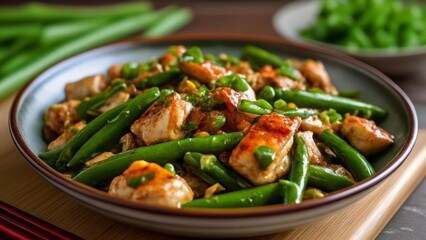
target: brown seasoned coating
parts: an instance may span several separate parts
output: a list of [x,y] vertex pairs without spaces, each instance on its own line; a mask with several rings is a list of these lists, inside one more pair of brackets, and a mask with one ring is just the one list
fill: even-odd
[[194,78],[200,82],[205,84],[209,84],[212,80],[215,80],[227,74],[227,70],[224,68],[216,65],[208,61],[202,64],[192,62],[188,62],[184,61],[180,62],[179,66],[182,71],[189,76]]
[[[113,196],[137,202],[171,207],[178,208],[183,204],[192,200],[194,196],[194,194],[187,182],[182,177],[173,174],[163,168],[157,164],[141,160],[133,162],[129,168],[121,175],[114,178],[110,185],[108,193]],[[145,182],[137,186],[129,186],[128,181],[132,178],[144,175],[145,174],[151,174],[152,177]]]
[[45,114],[45,122],[46,128],[55,134],[60,135],[68,128],[75,124],[79,121],[79,117],[75,110],[77,106],[80,102],[79,100],[70,100],[63,103],[55,104],[49,107],[49,108]]
[[352,146],[365,156],[369,156],[382,150],[388,146],[393,143],[393,137],[392,135],[376,125],[374,121],[350,115],[346,115],[342,125],[341,132],[343,136],[347,139]]
[[105,89],[107,85],[107,81],[104,75],[100,74],[99,74],[87,77],[75,82],[67,83],[65,87],[65,92],[66,98],[67,100],[76,99],[81,100],[85,98],[86,97],[90,97],[100,93]]
[[49,151],[60,147],[66,144],[75,134],[78,131],[85,127],[86,125],[85,121],[80,121],[69,128],[65,129],[63,133],[54,140],[51,142],[49,144],[47,148]]
[[[300,124],[300,117],[289,118],[275,113],[261,116],[258,120],[240,142],[237,147],[233,150],[229,160],[229,166],[231,167],[255,185],[262,185],[274,182],[286,174],[290,168],[290,159],[288,155],[293,143],[293,136],[297,130]],[[254,154],[254,150],[260,146],[268,146],[275,152],[275,156],[271,164],[266,169],[262,170]]]
[[178,93],[172,93],[171,95],[167,96],[163,102],[156,102],[137,120],[131,125],[131,132],[138,138],[148,145],[174,140],[180,139],[184,137],[185,132],[182,128],[183,125],[192,108],[192,104],[182,99]]
[[338,93],[336,89],[331,82],[329,75],[321,61],[306,60],[301,68],[301,72],[306,78],[311,87],[320,89],[324,91],[325,93],[333,95],[337,95]]
[[299,132],[297,133],[303,140],[304,141],[308,151],[308,155],[310,163],[310,164],[314,165],[327,166],[328,164],[326,160],[317,146],[314,140],[312,131],[302,131],[304,132]]

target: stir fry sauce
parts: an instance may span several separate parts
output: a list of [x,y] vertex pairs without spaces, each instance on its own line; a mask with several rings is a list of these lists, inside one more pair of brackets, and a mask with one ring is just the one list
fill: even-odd
[[217,208],[252,207],[270,204],[296,204],[310,199],[326,197],[331,192],[348,187],[374,175],[375,171],[367,158],[384,150],[395,141],[393,135],[377,125],[386,117],[387,111],[379,106],[358,100],[340,96],[323,62],[310,59],[284,59],[256,46],[246,46],[239,57],[224,53],[217,55],[205,53],[198,47],[172,46],[160,57],[145,62],[118,63],[105,70],[106,74],[96,74],[67,84],[64,89],[66,101],[54,104],[46,110],[44,134],[49,148],[38,155],[50,166],[77,181],[97,188],[115,197],[137,202],[179,208]]

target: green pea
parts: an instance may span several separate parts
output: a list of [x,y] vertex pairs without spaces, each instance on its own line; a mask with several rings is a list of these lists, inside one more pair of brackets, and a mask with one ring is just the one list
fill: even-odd
[[139,64],[135,62],[131,62],[127,63],[122,66],[121,73],[122,78],[126,79],[127,80],[131,80],[137,77],[139,73]]

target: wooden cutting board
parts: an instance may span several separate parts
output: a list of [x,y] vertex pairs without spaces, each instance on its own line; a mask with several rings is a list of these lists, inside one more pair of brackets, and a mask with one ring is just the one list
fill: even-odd
[[[123,224],[103,216],[81,205],[43,180],[25,161],[13,143],[8,130],[8,119],[9,109],[12,102],[12,97],[0,102],[0,192],[0,199],[14,206],[86,239],[182,239],[178,237],[156,233]],[[377,188],[358,202],[326,218],[306,226],[282,233],[274,234],[253,238],[262,240],[277,239],[374,239],[388,222],[410,194],[425,176],[426,170],[426,129],[419,132],[418,139],[413,151],[409,157],[397,171]]]

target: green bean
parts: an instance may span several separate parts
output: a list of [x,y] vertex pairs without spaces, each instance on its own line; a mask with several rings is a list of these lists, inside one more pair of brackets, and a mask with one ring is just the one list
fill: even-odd
[[131,80],[135,78],[139,75],[139,64],[135,62],[130,62],[125,64],[124,64],[121,69],[121,75],[124,79],[129,80]]
[[79,20],[68,22],[53,23],[46,26],[41,30],[40,35],[39,42],[41,46],[49,46],[56,43],[65,41],[87,33],[91,31],[94,31],[105,26],[113,20],[110,18],[97,18],[95,19],[89,19]]
[[97,132],[85,143],[81,147],[67,164],[67,168],[75,169],[81,166],[85,162],[117,142],[129,128],[134,121],[142,115],[145,111],[160,95],[160,90],[157,88],[152,88],[136,97],[111,121],[110,121]]
[[24,49],[28,47],[33,41],[30,39],[20,38],[13,41],[15,42],[11,45],[6,47],[0,51],[0,63],[7,59],[9,59],[14,56],[20,52],[22,53]]
[[189,171],[200,178],[204,181],[210,185],[215,185],[213,184],[219,183],[217,181],[205,172],[198,168],[193,167],[189,165],[187,165],[188,171]]
[[76,108],[77,113],[81,119],[87,119],[89,114],[93,111],[99,108],[105,104],[112,96],[121,91],[122,91],[127,88],[127,84],[122,80],[114,80],[111,85],[111,88],[103,92],[92,97],[87,99],[83,99]]
[[284,110],[274,109],[266,100],[262,99],[261,99],[254,101],[247,100],[243,99],[245,100],[241,100],[237,108],[238,112],[243,112],[255,114],[260,115],[269,114],[273,111],[285,116],[290,117],[300,116],[303,119],[318,114],[318,111],[314,109],[292,109]]
[[189,22],[190,22],[193,17],[191,10],[188,8],[183,8],[174,11],[162,18],[154,25],[148,28],[143,34],[144,37],[159,37],[167,35],[174,32],[178,29],[182,28],[184,26]]
[[380,120],[384,119],[387,115],[387,111],[381,107],[353,99],[330,95],[322,93],[315,93],[306,91],[298,90],[283,90],[277,89],[276,93],[277,97],[286,101],[295,103],[299,107],[318,108],[327,109],[332,108],[341,114],[359,112],[363,113],[363,117],[370,117],[376,120]]
[[242,51],[241,58],[244,59],[248,60],[251,64],[253,68],[257,69],[267,64],[277,68],[283,65],[285,65],[285,62],[279,57],[261,48],[250,45],[247,45]]
[[293,117],[297,116],[302,118],[303,119],[313,116],[318,114],[318,111],[314,109],[310,109],[298,108],[300,109],[296,109],[282,110],[274,109],[274,111],[285,116],[289,117]]
[[176,175],[176,171],[174,165],[170,163],[166,163],[164,166],[164,170],[165,169],[174,175]]
[[204,63],[204,56],[200,48],[195,46],[186,50],[179,58],[179,62],[192,62],[200,64]]
[[229,74],[218,79],[215,83],[215,87],[229,87],[237,91],[241,91],[243,92],[248,90],[251,88],[250,86],[245,79],[243,79],[240,75],[236,74]]
[[63,150],[64,147],[62,146],[63,147],[56,148],[52,150],[44,152],[39,153],[38,156],[46,163],[51,167],[54,168],[56,168],[56,163],[58,158]]
[[265,85],[260,91],[257,95],[257,99],[264,99],[269,102],[273,102],[275,98],[275,91],[273,87],[269,85]]
[[132,33],[143,29],[155,23],[157,19],[158,19],[169,12],[161,10],[156,12],[148,13],[141,15],[128,17],[113,22],[107,27],[95,30],[80,37],[65,42],[51,49],[47,49],[45,53],[37,57],[37,61],[29,61],[22,69],[10,73],[0,79],[0,99],[4,98],[22,86],[37,73],[54,63],[62,59],[71,55],[98,45],[112,41],[128,35]]
[[298,80],[299,76],[297,70],[293,67],[288,64],[285,63],[278,68],[277,73],[284,76],[291,78],[293,80]]
[[299,186],[295,183],[294,182],[283,179],[282,179],[280,180],[279,181],[280,186],[281,185],[283,189],[283,203],[286,204],[294,203],[298,203],[302,200],[298,200],[304,197],[300,194]]
[[53,5],[41,3],[34,3],[36,2],[8,7],[4,7],[0,9],[0,23],[13,22],[21,22],[48,21],[71,20],[77,19],[98,18],[104,17],[105,18],[114,18],[125,17],[137,14],[145,13],[151,10],[151,5],[147,2],[133,2],[100,7],[75,6]]
[[193,138],[189,138],[180,140],[176,140],[149,146],[137,148],[129,151],[118,154],[106,160],[79,173],[73,177],[74,180],[88,185],[93,186],[110,181],[111,179],[120,174],[129,167],[132,162],[142,159],[149,162],[154,162],[160,165],[163,165],[167,163],[181,160],[184,156],[186,152],[196,151],[202,153],[212,153],[221,152],[233,149],[239,142],[244,135],[240,132],[233,132],[235,133],[230,133]]
[[335,173],[331,168],[321,166],[311,165],[309,166],[309,170],[308,185],[316,187],[327,192],[331,192],[339,190],[343,188],[348,187],[355,183],[347,177],[343,175]]
[[19,38],[31,39],[33,41],[38,41],[42,29],[42,25],[38,23],[28,23],[24,24],[11,24],[0,26],[0,40],[7,40]]
[[40,153],[38,156],[46,162],[49,161],[49,165],[57,169],[62,172],[66,170],[65,166],[78,149],[95,133],[111,120],[117,116],[124,108],[128,103],[127,102],[110,110],[99,116],[90,122],[82,129],[75,134],[66,144],[61,147],[45,152]]
[[66,166],[73,157],[78,150],[99,130],[119,115],[127,106],[132,100],[128,101],[104,113],[88,123],[86,127],[76,133],[74,137],[69,140],[64,146],[63,150],[60,155],[56,163],[56,168],[62,172],[67,170]]
[[37,49],[32,48],[18,54],[10,59],[0,66],[0,76],[6,76],[9,74],[19,70],[19,69],[23,67],[30,61],[31,61],[36,58],[36,57],[45,53],[47,49],[43,48],[35,48]]
[[272,112],[272,107],[268,102],[269,106],[268,106],[264,103],[268,103],[265,100],[261,99],[254,101],[247,100],[243,99],[245,100],[241,100],[237,108],[237,109],[239,112],[243,112],[261,115],[268,114]]
[[244,188],[250,187],[251,185],[237,173],[230,169],[226,167],[221,163],[217,159],[215,155],[209,154],[204,154],[196,152],[187,152],[184,156],[183,161],[195,169],[198,169],[204,172],[210,176],[223,186],[227,190],[232,190],[230,191],[238,190]]
[[308,179],[308,175],[309,161],[308,152],[307,148],[303,139],[296,134],[295,133],[294,138],[296,147],[292,163],[289,180],[297,185],[296,194],[294,199],[294,203],[298,203],[302,202],[303,198],[303,193],[306,187]]
[[426,11],[421,9],[420,4],[403,4],[402,0],[380,1],[337,1],[321,0],[320,13],[314,22],[306,28],[302,29],[300,33],[304,37],[329,43],[341,45],[354,50],[373,48],[387,48],[412,47],[422,45],[421,35],[426,29],[424,18]]
[[178,70],[171,70],[169,71],[161,72],[145,78],[140,81],[136,83],[136,86],[141,89],[143,89],[149,87],[160,86],[169,83],[173,81],[182,81],[185,75],[180,71]]
[[375,171],[374,169],[364,156],[361,154],[344,140],[339,137],[328,130],[323,130],[318,136],[318,138],[333,150],[339,160],[343,162],[346,167],[351,173],[357,181],[361,181],[374,175]]
[[265,170],[273,161],[275,157],[275,151],[271,148],[268,146],[264,145],[260,145],[254,149],[253,154],[258,162],[259,164],[260,169]]
[[182,208],[238,208],[253,207],[269,205],[278,203],[282,202],[283,197],[282,192],[282,188],[279,183],[273,183],[265,185],[241,190],[215,195],[208,198],[203,198],[195,199],[189,202],[182,205]]
[[153,172],[148,172],[141,175],[135,176],[130,177],[127,181],[127,186],[131,187],[132,188],[136,188],[146,183],[150,180],[155,176],[155,173]]

